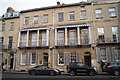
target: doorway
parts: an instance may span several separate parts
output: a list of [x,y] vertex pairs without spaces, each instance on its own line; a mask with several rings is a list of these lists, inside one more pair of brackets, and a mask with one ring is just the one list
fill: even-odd
[[44,59],[43,65],[48,66],[48,53],[44,53],[43,59]]
[[89,52],[85,52],[84,56],[84,60],[86,65],[91,66],[91,53]]
[[13,69],[14,59],[14,55],[12,53],[10,56],[10,69]]

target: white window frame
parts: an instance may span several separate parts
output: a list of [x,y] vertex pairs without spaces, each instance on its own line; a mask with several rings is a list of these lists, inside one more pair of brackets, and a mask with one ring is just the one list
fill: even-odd
[[24,20],[24,24],[27,24],[25,25],[29,24],[29,17],[25,17]]
[[[115,54],[114,55],[116,56],[112,56],[116,58],[115,59],[116,61],[120,61],[120,52],[119,54],[120,50],[120,47],[115,47]],[[118,51],[119,48],[119,53]],[[116,51],[116,49],[117,49],[117,50]],[[118,58],[118,56],[119,56],[119,57]]]
[[[30,53],[30,65],[35,65],[36,65],[37,61],[36,63],[37,59],[37,53]],[[32,57],[33,55],[31,54],[35,54],[35,63],[33,64],[32,61]]]
[[[104,27],[99,27],[97,28],[98,34],[98,39],[99,37],[100,36],[104,36],[104,42],[105,40],[105,36]],[[100,39],[99,38],[99,40],[100,40]]]
[[81,10],[80,13],[80,19],[86,19],[87,17],[86,10]]
[[34,24],[38,24],[38,22],[39,16],[37,15],[33,17],[33,22]]
[[70,11],[69,14],[69,20],[75,20],[76,19],[75,12],[76,11]]
[[[119,41],[118,32],[118,27],[116,26],[112,26],[112,39],[114,34],[116,37],[117,43]],[[113,30],[113,28],[114,28],[114,29]]]
[[[82,35],[82,43],[84,44],[88,44],[89,42],[89,32],[88,31],[90,30],[86,29],[82,29],[81,31]],[[86,32],[88,33],[85,33]],[[88,35],[85,35],[86,34]]]
[[[58,45],[61,44],[59,45],[64,44],[64,38],[65,38],[64,34],[64,30],[60,30],[59,32],[58,30]],[[62,39],[61,37],[60,35],[59,37],[60,33],[63,33]]]
[[[69,43],[70,45],[74,44],[76,44],[76,35],[77,37],[76,32],[76,30],[70,30],[69,33]],[[75,38],[72,37],[73,38],[70,37],[71,35],[70,36],[71,32],[75,32],[75,35],[74,36]],[[73,43],[71,42],[73,39],[74,42]],[[73,44],[71,44],[71,43],[72,43]]]
[[37,32],[32,32],[32,46],[37,46]]
[[112,17],[116,17],[117,16],[116,13],[116,8],[115,7],[111,7],[110,9],[109,7],[109,16]]
[[[20,56],[20,65],[26,65],[26,54],[24,53],[21,53]],[[24,60],[25,60],[23,64],[23,55],[24,54],[25,59]]]
[[22,43],[21,44],[22,46],[26,46],[27,44],[27,33],[23,33],[22,36]]
[[42,46],[46,46],[46,41],[47,41],[46,37],[47,35],[46,31],[43,31],[42,34]]
[[16,23],[12,22],[10,24],[10,29],[8,30],[13,31],[14,29],[14,24]]
[[64,21],[64,12],[60,12],[59,14],[58,12],[58,20],[59,22]]
[[95,10],[96,16],[96,18],[103,18],[102,9],[100,8]]
[[43,23],[47,23],[48,21],[48,14],[43,14]]
[[[58,53],[58,59],[57,57],[58,60],[58,65],[64,65],[65,63],[65,61],[64,58],[65,60],[64,56],[65,58],[64,53]],[[62,55],[63,57],[63,62],[64,60],[63,64],[61,64],[59,63],[60,61],[60,54],[64,54]]]

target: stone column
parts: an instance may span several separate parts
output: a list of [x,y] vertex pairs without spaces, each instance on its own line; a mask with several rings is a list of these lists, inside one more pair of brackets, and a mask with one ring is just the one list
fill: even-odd
[[27,32],[27,39],[26,44],[27,48],[28,46],[29,42],[28,44],[29,40],[29,29]]
[[65,28],[65,45],[69,44],[68,43],[67,32],[67,28]]
[[77,27],[77,31],[78,39],[78,45],[80,45],[80,29],[81,28]]
[[57,45],[57,27],[55,30],[55,45]]
[[39,46],[39,30],[37,30],[37,46]]

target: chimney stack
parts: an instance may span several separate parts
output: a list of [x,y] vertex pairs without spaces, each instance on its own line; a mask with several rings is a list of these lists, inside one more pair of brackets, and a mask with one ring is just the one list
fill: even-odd
[[59,0],[57,3],[58,7],[60,4]]

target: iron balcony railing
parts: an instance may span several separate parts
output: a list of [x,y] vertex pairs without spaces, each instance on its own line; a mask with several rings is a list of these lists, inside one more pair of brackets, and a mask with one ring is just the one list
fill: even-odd
[[35,41],[31,41],[33,42],[28,42],[28,44],[27,46],[27,42],[20,42],[20,46],[18,47],[35,47],[44,46],[48,46],[46,41],[39,41],[41,42]]
[[[68,40],[67,45],[71,45],[69,46],[74,45],[79,45],[77,40]],[[88,45],[89,43],[89,39],[88,38],[84,38],[86,39],[82,39],[80,42],[80,45]],[[57,46],[64,46],[65,45],[65,41],[63,40],[57,40]]]
[[9,44],[0,44],[0,50],[8,50],[12,49],[12,45],[14,44],[11,43]]
[[116,38],[110,37],[106,37],[102,38],[98,38],[97,40],[97,43],[119,43],[120,41],[120,37],[114,37]]

